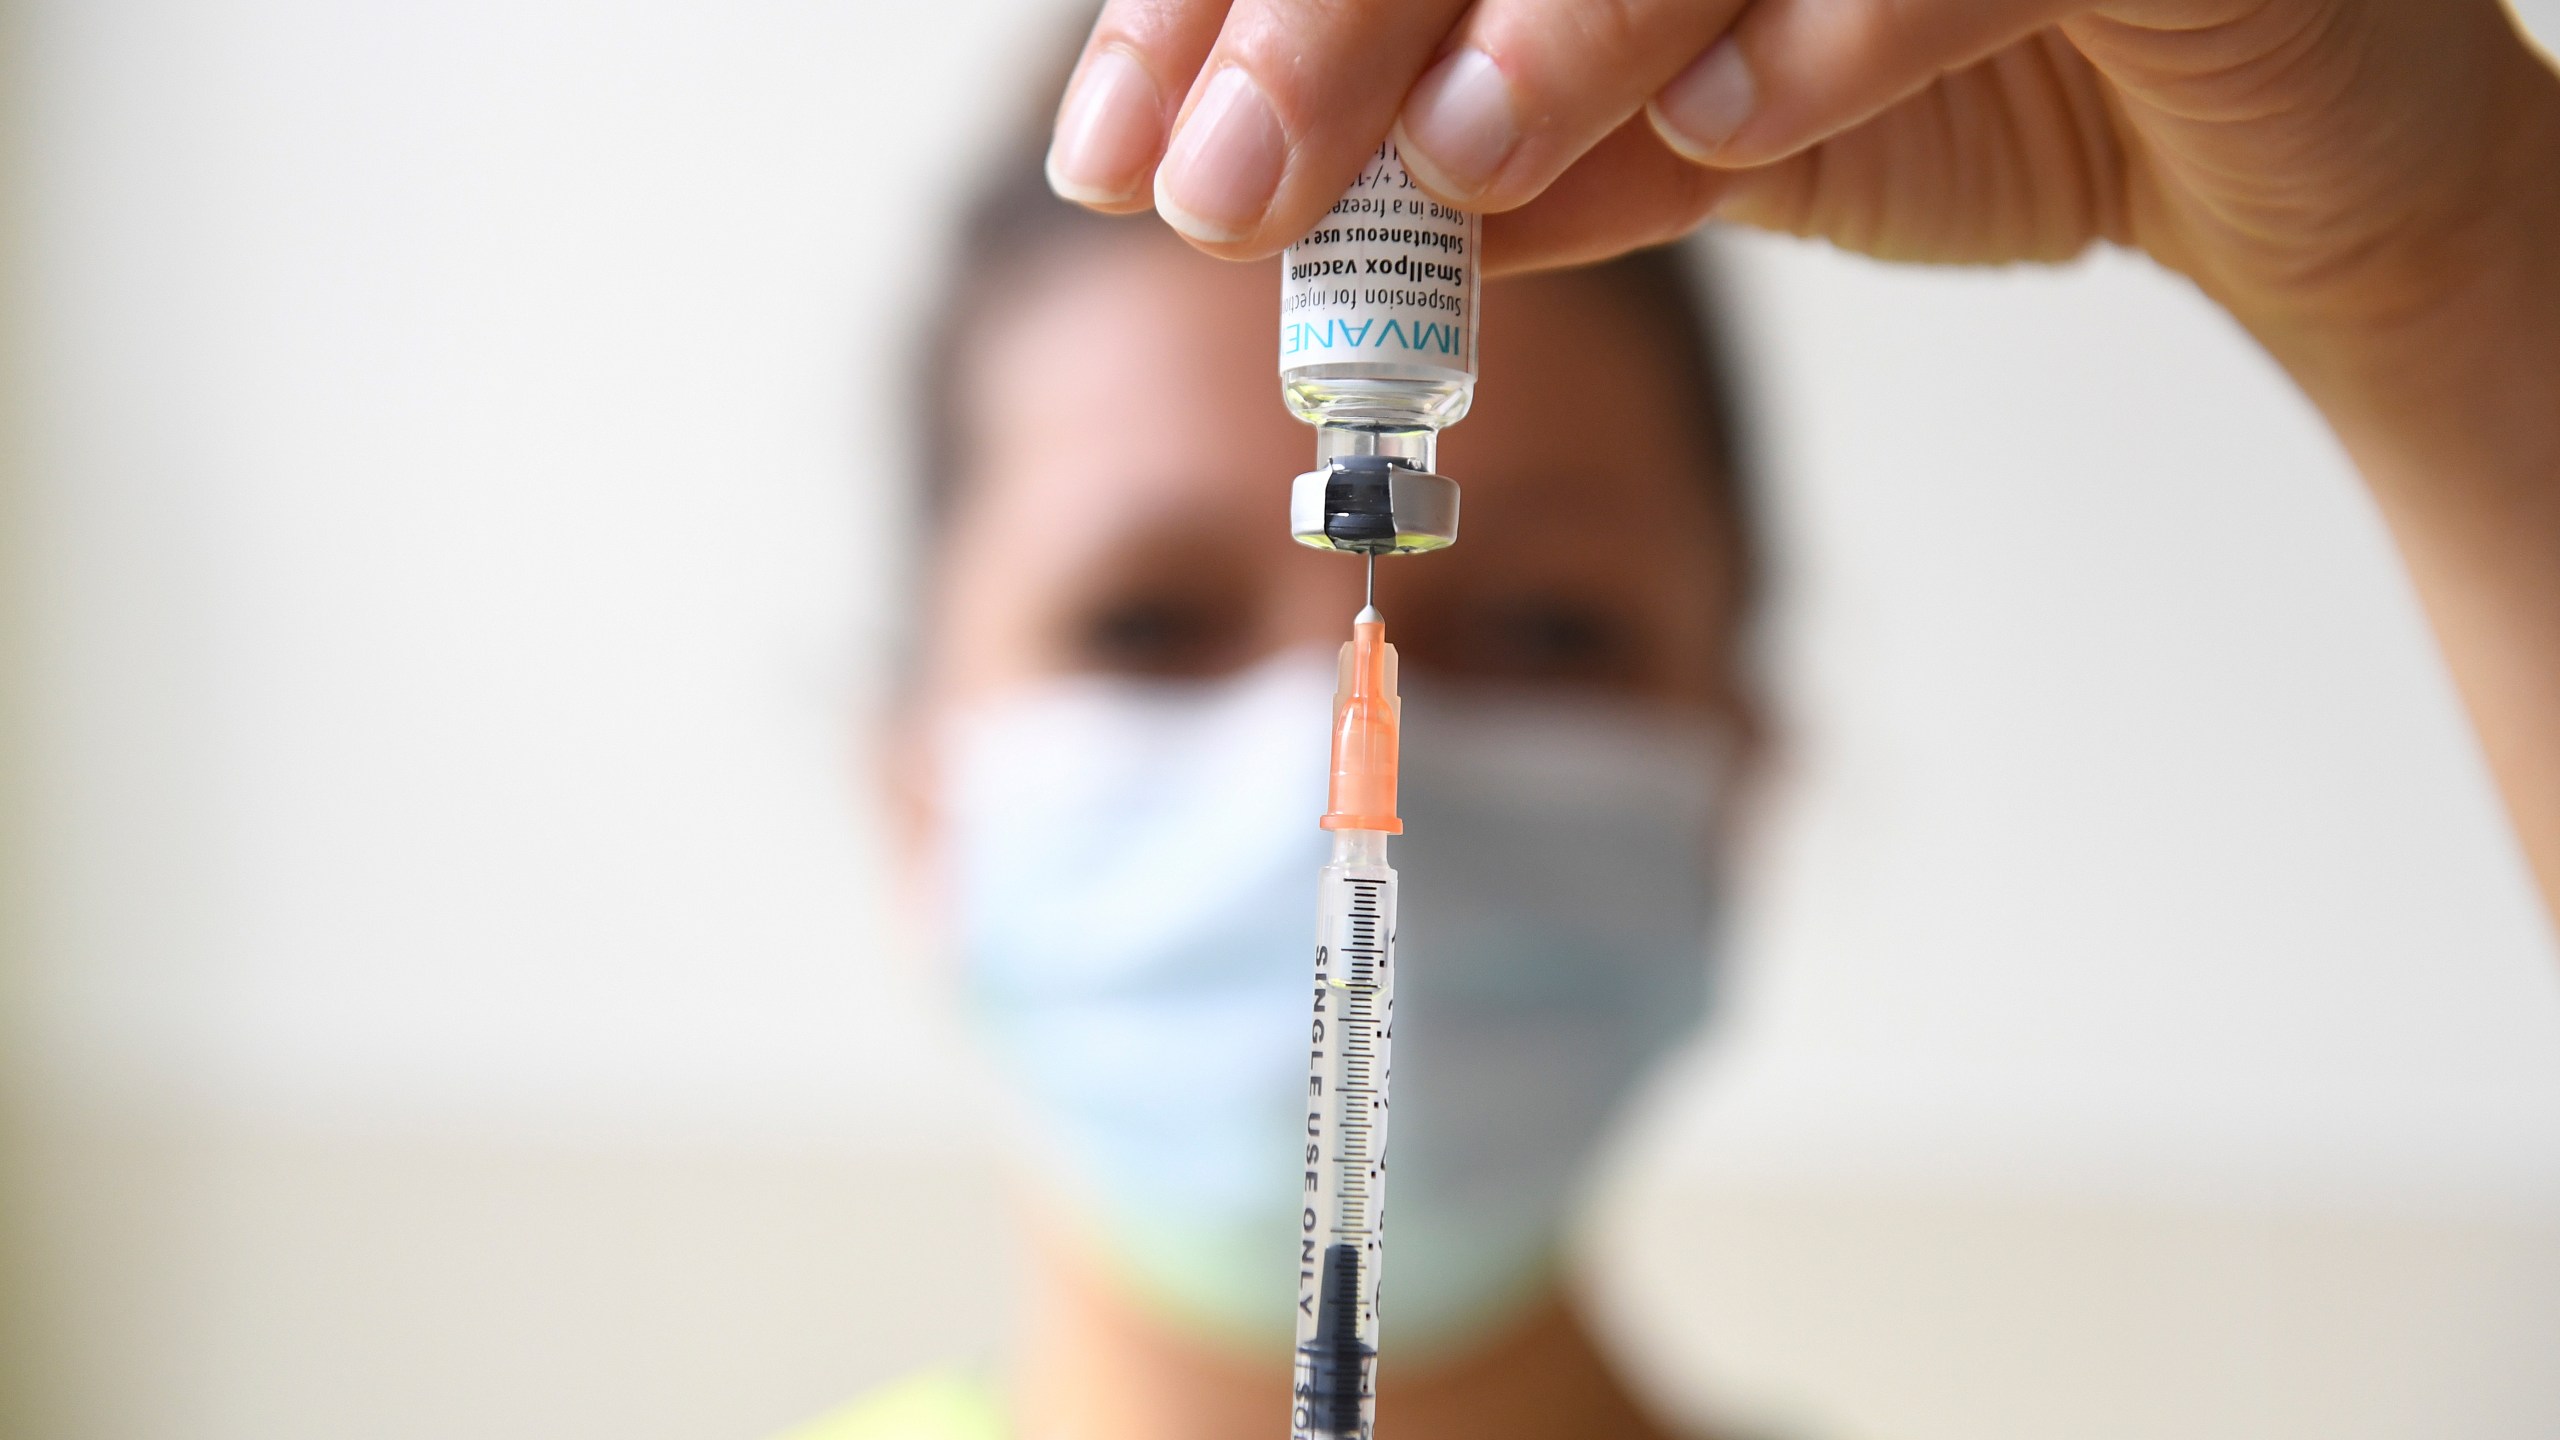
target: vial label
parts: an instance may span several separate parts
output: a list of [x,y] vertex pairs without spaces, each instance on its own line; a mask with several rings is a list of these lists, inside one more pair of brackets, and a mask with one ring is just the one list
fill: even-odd
[[1392,364],[1400,375],[1472,379],[1476,372],[1479,217],[1441,205],[1415,186],[1391,142],[1381,145],[1340,201],[1283,255],[1279,368],[1283,375],[1306,367],[1347,363]]

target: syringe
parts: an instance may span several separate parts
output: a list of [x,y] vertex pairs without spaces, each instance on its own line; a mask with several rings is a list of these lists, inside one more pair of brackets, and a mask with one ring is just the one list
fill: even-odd
[[1334,718],[1329,810],[1320,823],[1335,835],[1331,861],[1320,872],[1299,1246],[1299,1284],[1292,1440],[1368,1440],[1373,1434],[1394,976],[1397,873],[1387,864],[1387,836],[1403,831],[1396,810],[1399,712],[1395,651],[1384,639],[1383,619],[1371,602],[1355,618],[1354,639],[1341,650]]

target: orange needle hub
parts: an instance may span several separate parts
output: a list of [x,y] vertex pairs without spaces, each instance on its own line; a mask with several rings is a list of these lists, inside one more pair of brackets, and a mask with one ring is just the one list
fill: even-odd
[[1320,823],[1324,829],[1403,833],[1396,807],[1400,716],[1395,649],[1384,638],[1383,616],[1372,606],[1364,608],[1355,620],[1353,640],[1341,649],[1334,719],[1329,810]]

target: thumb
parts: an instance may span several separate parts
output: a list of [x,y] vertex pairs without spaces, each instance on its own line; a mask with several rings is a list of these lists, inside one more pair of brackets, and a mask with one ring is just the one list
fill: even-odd
[[1968,68],[2022,38],[2088,7],[2089,0],[1755,0],[1729,32],[1662,88],[1647,107],[1650,122],[1666,144],[1694,162],[1729,168],[1760,166],[1785,158],[1864,122],[1952,72]]

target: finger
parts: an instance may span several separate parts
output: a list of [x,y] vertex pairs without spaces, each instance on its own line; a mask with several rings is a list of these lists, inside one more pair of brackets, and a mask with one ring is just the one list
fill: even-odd
[[1718,219],[1825,238],[1840,247],[1892,260],[1985,263],[2064,260],[2126,232],[2122,160],[2102,137],[2105,122],[2094,73],[2068,42],[2047,31],[1943,79],[1859,126],[1772,165],[1727,173],[1734,184],[1716,208]]
[[1678,238],[1700,225],[1748,175],[1699,167],[1667,147],[1640,116],[1626,120],[1524,206],[1484,218],[1484,269],[1488,276],[1589,263]]
[[2122,217],[2109,201],[2121,188],[2085,136],[2095,83],[2069,44],[2056,38],[2010,48],[1895,105],[1865,124],[1772,164],[1745,169],[1699,167],[1669,149],[1643,120],[1631,121],[1570,169],[1534,202],[1484,222],[1488,275],[1584,263],[1677,238],[1708,218],[1827,239],[1845,249],[1902,261],[2058,260],[2080,252],[2092,238],[2119,233]]
[[1478,0],[1438,59],[1406,97],[1396,131],[1397,145],[1416,180],[1446,203],[1487,211],[1507,210],[1528,202],[1643,107],[1646,100],[1729,26],[1744,0]]
[[1216,38],[1229,8],[1225,0],[1111,0],[1101,10],[1061,100],[1045,165],[1049,184],[1061,197],[1111,214],[1148,209],[1153,177],[1180,102]]
[[1951,72],[1967,68],[2020,38],[2087,7],[2090,0],[1757,0],[1727,36],[1686,68],[1654,97],[1647,114],[1667,144],[1698,163],[1732,167],[1763,165],[1793,154],[1863,122]]
[[1405,0],[1391,4],[1345,4],[1338,0],[1236,0],[1197,75],[1154,180],[1155,207],[1168,223],[1202,249],[1231,258],[1257,258],[1296,240],[1338,200],[1386,135],[1398,105],[1462,8],[1465,0]]

